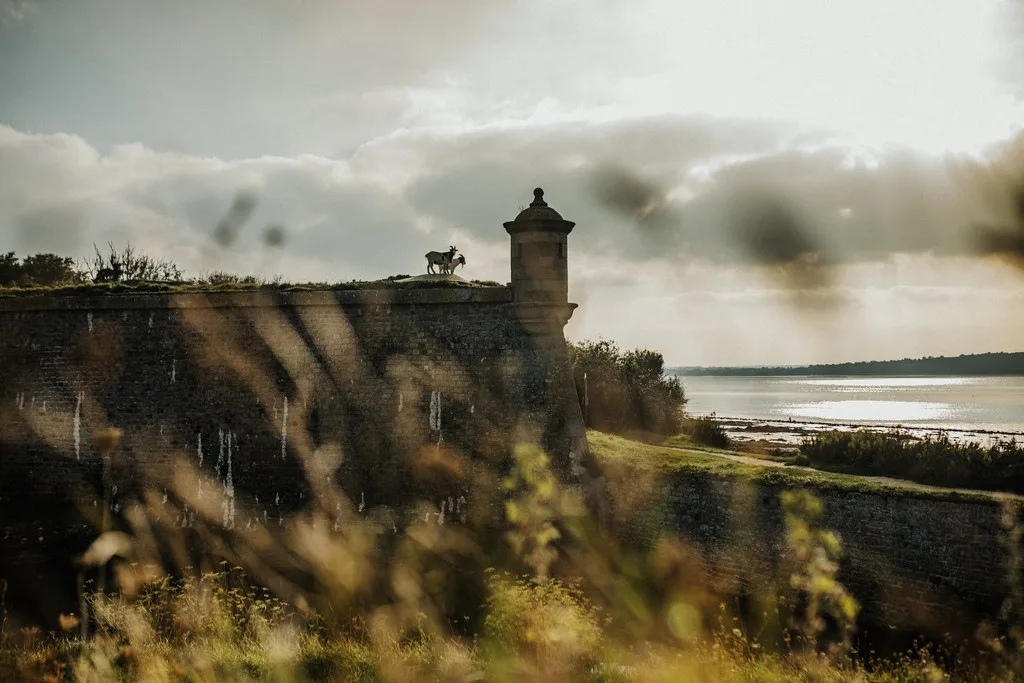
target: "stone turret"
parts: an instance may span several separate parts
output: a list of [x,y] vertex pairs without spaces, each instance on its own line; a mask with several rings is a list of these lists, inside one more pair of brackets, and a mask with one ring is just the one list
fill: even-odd
[[526,329],[535,333],[560,333],[577,305],[568,302],[568,260],[567,237],[576,224],[565,219],[544,201],[544,191],[537,187],[534,191],[534,201],[512,221],[503,224],[511,239],[511,285],[517,312]]
[[551,453],[553,466],[564,482],[580,484],[598,512],[603,515],[603,480],[590,452],[570,361],[567,354],[563,330],[577,305],[568,301],[568,260],[567,237],[576,224],[565,219],[545,202],[543,189],[536,188],[532,203],[513,220],[503,224],[510,237],[511,287],[513,295],[512,308],[522,328],[532,338],[529,347],[537,362],[523,364],[524,404],[535,407],[524,412],[520,419],[527,433],[535,431],[535,438]]

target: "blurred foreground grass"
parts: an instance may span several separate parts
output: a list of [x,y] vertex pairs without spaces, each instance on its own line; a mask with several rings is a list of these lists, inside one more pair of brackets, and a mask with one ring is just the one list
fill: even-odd
[[[168,573],[140,566],[121,567],[115,576],[151,576],[145,586],[119,580],[119,591],[86,591],[83,614],[62,617],[63,633],[3,629],[0,641],[0,680],[284,681],[886,681],[1012,680],[1020,647],[1004,647],[1004,657],[960,661],[926,647],[892,658],[860,660],[849,646],[858,606],[836,579],[841,540],[819,524],[822,503],[801,489],[807,475],[798,474],[781,500],[785,514],[789,576],[775,586],[764,586],[763,604],[776,604],[775,613],[763,615],[772,626],[753,634],[702,581],[696,551],[671,537],[660,538],[650,549],[625,548],[593,521],[576,490],[558,485],[543,452],[521,447],[490,504],[503,520],[498,540],[479,537],[484,528],[431,522],[429,513],[394,535],[384,534],[370,517],[352,517],[332,535],[316,524],[297,523],[297,532],[316,541],[291,561],[307,561],[317,586],[288,601],[244,569],[225,562],[216,570]],[[626,464],[631,472],[697,469],[727,476],[763,477],[766,470],[704,453],[657,447],[593,432],[590,443],[602,462]],[[480,583],[480,604],[466,604],[464,619],[451,619],[451,583]],[[364,588],[379,581],[387,590],[375,596]]]
[[[890,660],[872,661],[870,669],[852,660],[804,652],[767,652],[753,638],[725,620],[703,632],[694,622],[697,617],[684,607],[671,613],[678,642],[624,638],[621,626],[613,623],[577,587],[558,580],[539,580],[488,571],[487,617],[482,632],[466,639],[438,633],[427,623],[396,634],[371,613],[355,620],[345,629],[326,629],[317,618],[299,617],[293,609],[258,591],[235,588],[240,575],[227,570],[182,583],[160,582],[136,602],[92,596],[99,631],[87,641],[68,636],[41,636],[17,648],[11,642],[0,656],[3,680],[282,681],[713,681],[917,681],[946,680],[927,649]],[[979,672],[976,680],[989,680]]]

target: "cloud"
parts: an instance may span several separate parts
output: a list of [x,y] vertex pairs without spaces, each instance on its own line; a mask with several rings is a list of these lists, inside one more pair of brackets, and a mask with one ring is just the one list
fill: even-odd
[[[105,156],[77,135],[28,135],[7,127],[0,128],[4,168],[8,219],[24,240],[56,240],[54,225],[66,226],[62,247],[80,245],[79,235],[140,223],[208,232],[224,217],[238,191],[252,191],[258,202],[251,215],[259,231],[272,222],[288,229],[290,247],[309,256],[358,245],[367,265],[385,266],[388,254],[355,236],[399,227],[417,240],[433,230],[461,233],[485,245],[505,242],[501,225],[525,206],[535,185],[545,186],[550,204],[579,225],[573,236],[575,248],[614,255],[632,261],[661,260],[680,266],[694,262],[753,265],[795,289],[820,287],[832,281],[836,265],[884,260],[897,253],[978,254],[979,224],[1017,230],[1010,185],[1024,167],[1004,148],[996,161],[928,157],[904,151],[882,152],[816,143],[805,149],[785,149],[792,133],[784,125],[691,117],[663,117],[614,123],[490,126],[471,131],[424,129],[395,133],[363,146],[345,160],[309,155],[232,160],[155,152],[137,144],[115,147]],[[1010,244],[993,239],[986,252]]]
[[[688,117],[660,117],[613,123],[487,126],[470,131],[441,128],[400,131],[358,148],[349,158],[265,156],[234,160],[156,152],[137,144],[118,146],[105,155],[76,135],[33,135],[0,126],[0,173],[13,180],[0,188],[0,220],[13,227],[14,248],[84,252],[93,241],[148,239],[155,248],[179,250],[189,269],[226,255],[224,244],[241,253],[258,253],[269,226],[282,226],[287,257],[320,264],[318,272],[354,277],[379,277],[391,271],[415,272],[421,253],[456,238],[478,250],[479,277],[502,280],[505,276],[499,253],[508,239],[501,225],[528,203],[533,186],[542,185],[552,206],[579,225],[573,234],[574,253],[600,255],[623,265],[659,262],[680,270],[698,263],[751,269],[790,291],[826,290],[837,282],[838,268],[860,263],[883,262],[898,254],[976,255],[980,223],[1002,226],[1015,209],[1005,187],[1017,172],[1015,157],[1002,147],[992,161],[932,158],[901,151],[886,153],[814,142],[805,149],[786,150],[793,132],[781,124]],[[792,298],[796,307],[812,309],[839,298],[820,295]],[[240,196],[252,198],[252,205],[234,206]],[[266,265],[257,258],[248,269]]]
[[674,233],[693,255],[723,262],[742,260],[768,266],[791,266],[816,280],[827,265],[883,260],[899,253],[935,253],[943,256],[1018,251],[1020,238],[1014,226],[1010,235],[980,232],[977,225],[986,221],[1007,221],[1009,226],[1024,225],[1017,185],[1024,182],[1024,163],[1019,162],[1012,143],[999,150],[1000,158],[990,162],[954,157],[938,159],[906,152],[866,152],[837,146],[772,153],[722,166],[695,182],[667,186],[647,181],[628,169],[617,169],[613,185],[605,177],[596,192],[597,199],[614,211],[636,222],[642,232]]
[[1024,133],[1006,149],[1002,150],[997,159],[986,167],[972,169],[971,179],[979,192],[1004,209],[1001,213],[1002,222],[996,224],[988,223],[974,226],[974,246],[982,255],[998,257],[1024,271]]
[[464,225],[475,231],[491,230],[497,215],[510,219],[528,203],[532,187],[543,186],[550,204],[580,226],[573,234],[574,242],[583,248],[617,252],[630,259],[669,257],[686,250],[685,235],[675,230],[657,234],[638,234],[632,216],[623,217],[594,200],[595,172],[607,167],[643,166],[654,184],[670,183],[711,159],[761,154],[778,148],[791,131],[780,124],[727,120],[718,121],[700,116],[666,116],[602,124],[575,122],[530,126],[512,125],[494,126],[453,136],[426,131],[393,137],[364,148],[352,161],[361,164],[360,154],[393,155],[393,148],[403,149],[411,177],[402,190],[409,203],[420,211],[441,220]]
[[[678,119],[649,129],[644,121],[634,126],[557,126],[531,131],[487,130],[468,135],[442,131],[419,131],[393,135],[363,147],[347,159],[267,156],[235,160],[156,152],[139,145],[118,146],[104,154],[77,136],[28,134],[0,125],[0,251],[51,251],[85,257],[94,243],[130,241],[143,251],[174,261],[193,274],[213,270],[282,275],[287,279],[340,281],[423,271],[422,254],[454,242],[468,255],[468,277],[507,281],[507,235],[501,225],[530,200],[532,187],[542,184],[553,207],[578,224],[571,237],[570,295],[582,305],[568,328],[573,337],[614,337],[624,344],[661,348],[676,362],[799,362],[856,357],[861,349],[877,357],[983,350],[992,338],[1009,345],[1024,330],[1008,312],[1019,309],[1022,285],[1009,269],[995,267],[965,252],[943,257],[931,250],[884,256],[885,242],[857,258],[829,265],[829,281],[803,281],[785,272],[790,254],[808,251],[802,247],[755,259],[742,248],[727,248],[732,177],[759,177],[780,162],[777,138],[761,131],[748,138],[726,136],[687,157],[680,170],[663,149],[687,134],[692,121]],[[595,200],[593,175],[614,148],[639,161],[650,148],[649,174],[663,185],[674,181],[683,189],[665,193],[681,219],[662,238],[651,239],[634,223]],[[815,216],[814,197],[796,194],[800,225],[824,245],[839,242],[807,216]],[[841,154],[819,156],[820,191],[846,177]],[[218,224],[230,216],[231,242],[226,248],[215,239]],[[285,238],[281,248],[266,246],[266,231],[280,225]],[[939,348],[945,328],[961,347]],[[255,198],[253,206],[236,204],[238,196]],[[974,298],[961,293],[974,288],[986,293]],[[837,189],[836,203],[851,201]]]
[[43,132],[74,131],[102,148],[136,139],[156,149],[239,158],[271,153],[294,155],[308,151],[331,155],[401,125],[411,104],[404,88],[431,83],[449,65],[465,58],[502,27],[498,20],[515,6],[466,0],[345,2],[326,0],[292,3],[275,0],[237,0],[162,2],[155,0],[91,0],[87,2],[42,2],[38,0],[0,0],[0,16],[21,17],[0,27],[0,122]]
[[1024,165],[1013,160],[1013,144],[1002,145],[985,158],[958,156],[935,157],[899,148],[885,151],[830,142],[824,136],[804,138],[794,149],[792,131],[781,125],[724,121],[721,129],[701,117],[668,117],[621,122],[615,125],[563,124],[531,128],[497,127],[464,135],[429,135],[423,132],[391,138],[379,144],[402,149],[412,180],[404,187],[405,198],[417,211],[481,234],[493,234],[496,210],[514,216],[534,185],[544,185],[549,203],[579,225],[572,237],[576,248],[616,254],[630,261],[663,260],[681,267],[694,262],[752,266],[790,290],[827,287],[836,280],[836,268],[864,262],[885,262],[897,254],[932,254],[949,257],[1011,251],[1018,242],[1003,238],[986,246],[979,225],[1016,225],[1012,193],[1014,179],[1024,178]]
[[[292,159],[269,157],[232,161],[153,152],[135,145],[102,155],[76,136],[24,134],[0,125],[0,176],[15,180],[0,186],[0,238],[3,248],[20,252],[53,251],[74,256],[86,256],[94,242],[129,242],[160,257],[171,257],[192,273],[219,268],[247,272],[267,268],[266,230],[279,227],[285,235],[287,258],[294,265],[303,264],[287,275],[297,278],[336,280],[383,277],[396,271],[415,272],[422,254],[436,242],[446,242],[450,235],[434,238],[416,226],[414,214],[386,189],[373,181],[354,177],[346,163],[312,156]],[[403,244],[402,253],[396,253],[395,244]]]

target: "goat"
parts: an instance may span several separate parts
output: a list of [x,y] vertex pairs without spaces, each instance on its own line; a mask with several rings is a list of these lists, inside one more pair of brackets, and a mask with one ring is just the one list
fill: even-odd
[[466,261],[465,256],[461,254],[447,263],[441,266],[442,271],[446,274],[453,274],[458,266],[465,266]]
[[431,251],[424,255],[427,260],[427,273],[436,274],[433,266],[439,266],[444,269],[451,263],[457,250],[455,246],[451,246],[447,252]]

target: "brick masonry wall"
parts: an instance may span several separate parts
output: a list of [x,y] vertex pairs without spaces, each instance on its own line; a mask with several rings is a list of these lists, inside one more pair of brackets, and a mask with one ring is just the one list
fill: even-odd
[[[1002,505],[995,496],[990,500],[962,500],[894,491],[870,493],[835,488],[811,491],[823,502],[826,511],[820,525],[841,535],[845,556],[840,566],[839,578],[862,604],[862,623],[875,629],[920,633],[939,639],[946,633],[958,639],[972,639],[983,620],[994,620],[1008,591],[1008,552],[1003,543],[1007,536],[1001,521]],[[658,512],[649,522],[675,531],[701,551],[713,582],[723,594],[735,596],[754,593],[767,584],[785,585],[789,571],[785,566],[785,532],[779,486],[754,483],[747,480],[690,473],[671,475],[654,497]]]
[[[308,503],[315,487],[334,479],[359,507],[398,506],[421,498],[434,501],[450,515],[458,515],[472,491],[464,489],[466,477],[419,477],[416,464],[442,451],[501,465],[514,442],[525,440],[544,444],[564,471],[586,448],[560,327],[548,335],[525,332],[507,287],[288,293],[146,294],[0,299],[0,576],[16,579],[61,572],[62,563],[85,547],[105,506],[116,516],[129,501],[152,493],[174,503],[181,469],[187,465],[193,504],[215,499],[223,510],[223,526],[237,529],[281,523]],[[107,484],[93,432],[110,426],[124,430],[121,446],[107,465]],[[182,527],[190,525],[189,507],[172,506]]]

